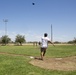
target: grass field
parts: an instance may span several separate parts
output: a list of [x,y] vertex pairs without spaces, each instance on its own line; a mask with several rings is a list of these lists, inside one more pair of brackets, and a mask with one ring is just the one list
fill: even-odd
[[[31,46],[26,45],[28,46],[0,46],[0,75],[76,75],[76,70],[72,71],[65,71],[51,70],[43,69],[39,67],[34,66],[29,63],[29,61],[33,60],[28,57],[31,56],[40,56],[40,51],[38,45],[37,47],[35,46],[29,45]],[[47,50],[46,57],[51,57],[49,58],[56,57],[60,57],[64,58],[62,57],[76,56],[76,46],[74,45],[56,45],[55,47],[51,46],[49,46]]]

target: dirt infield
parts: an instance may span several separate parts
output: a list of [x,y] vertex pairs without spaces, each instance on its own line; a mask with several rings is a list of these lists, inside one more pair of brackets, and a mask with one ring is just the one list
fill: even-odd
[[38,59],[35,59],[29,62],[33,65],[36,66],[37,66],[41,68],[53,70],[57,70],[66,71],[71,71],[76,70],[76,56],[71,56],[73,57],[60,58],[44,58],[44,60],[43,61]]

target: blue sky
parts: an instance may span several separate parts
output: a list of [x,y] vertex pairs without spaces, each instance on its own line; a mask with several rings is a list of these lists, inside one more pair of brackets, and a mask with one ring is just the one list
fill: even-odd
[[[3,35],[5,35],[5,22],[4,24],[3,19],[8,19],[7,26],[7,35],[13,40],[14,40],[16,35],[18,34],[25,35],[26,41],[40,41],[40,39],[46,31],[46,34],[47,32],[50,39],[51,37],[51,25],[52,23],[53,31],[53,41],[57,41],[66,42],[70,40],[73,40],[76,35],[76,0],[0,0],[0,38]],[[32,2],[36,3],[34,4],[36,5],[32,5]]]

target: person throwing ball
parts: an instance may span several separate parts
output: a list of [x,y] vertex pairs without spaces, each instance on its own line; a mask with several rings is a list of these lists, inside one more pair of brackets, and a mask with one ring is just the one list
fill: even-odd
[[48,37],[48,34],[46,33],[44,33],[44,37],[41,38],[41,50],[40,48],[41,52],[41,60],[43,60],[44,55],[45,57],[46,50],[48,46],[48,42],[50,42],[54,47],[54,45],[50,40]]

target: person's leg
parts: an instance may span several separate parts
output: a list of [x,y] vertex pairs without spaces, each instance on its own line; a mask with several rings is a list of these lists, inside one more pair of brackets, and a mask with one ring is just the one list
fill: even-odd
[[44,48],[41,48],[41,60],[43,60]]
[[45,56],[46,50],[46,48],[44,48],[43,56]]
[[43,60],[43,52],[41,52],[41,60]]
[[46,52],[46,48],[41,48],[41,58],[43,61],[43,57],[44,57]]

